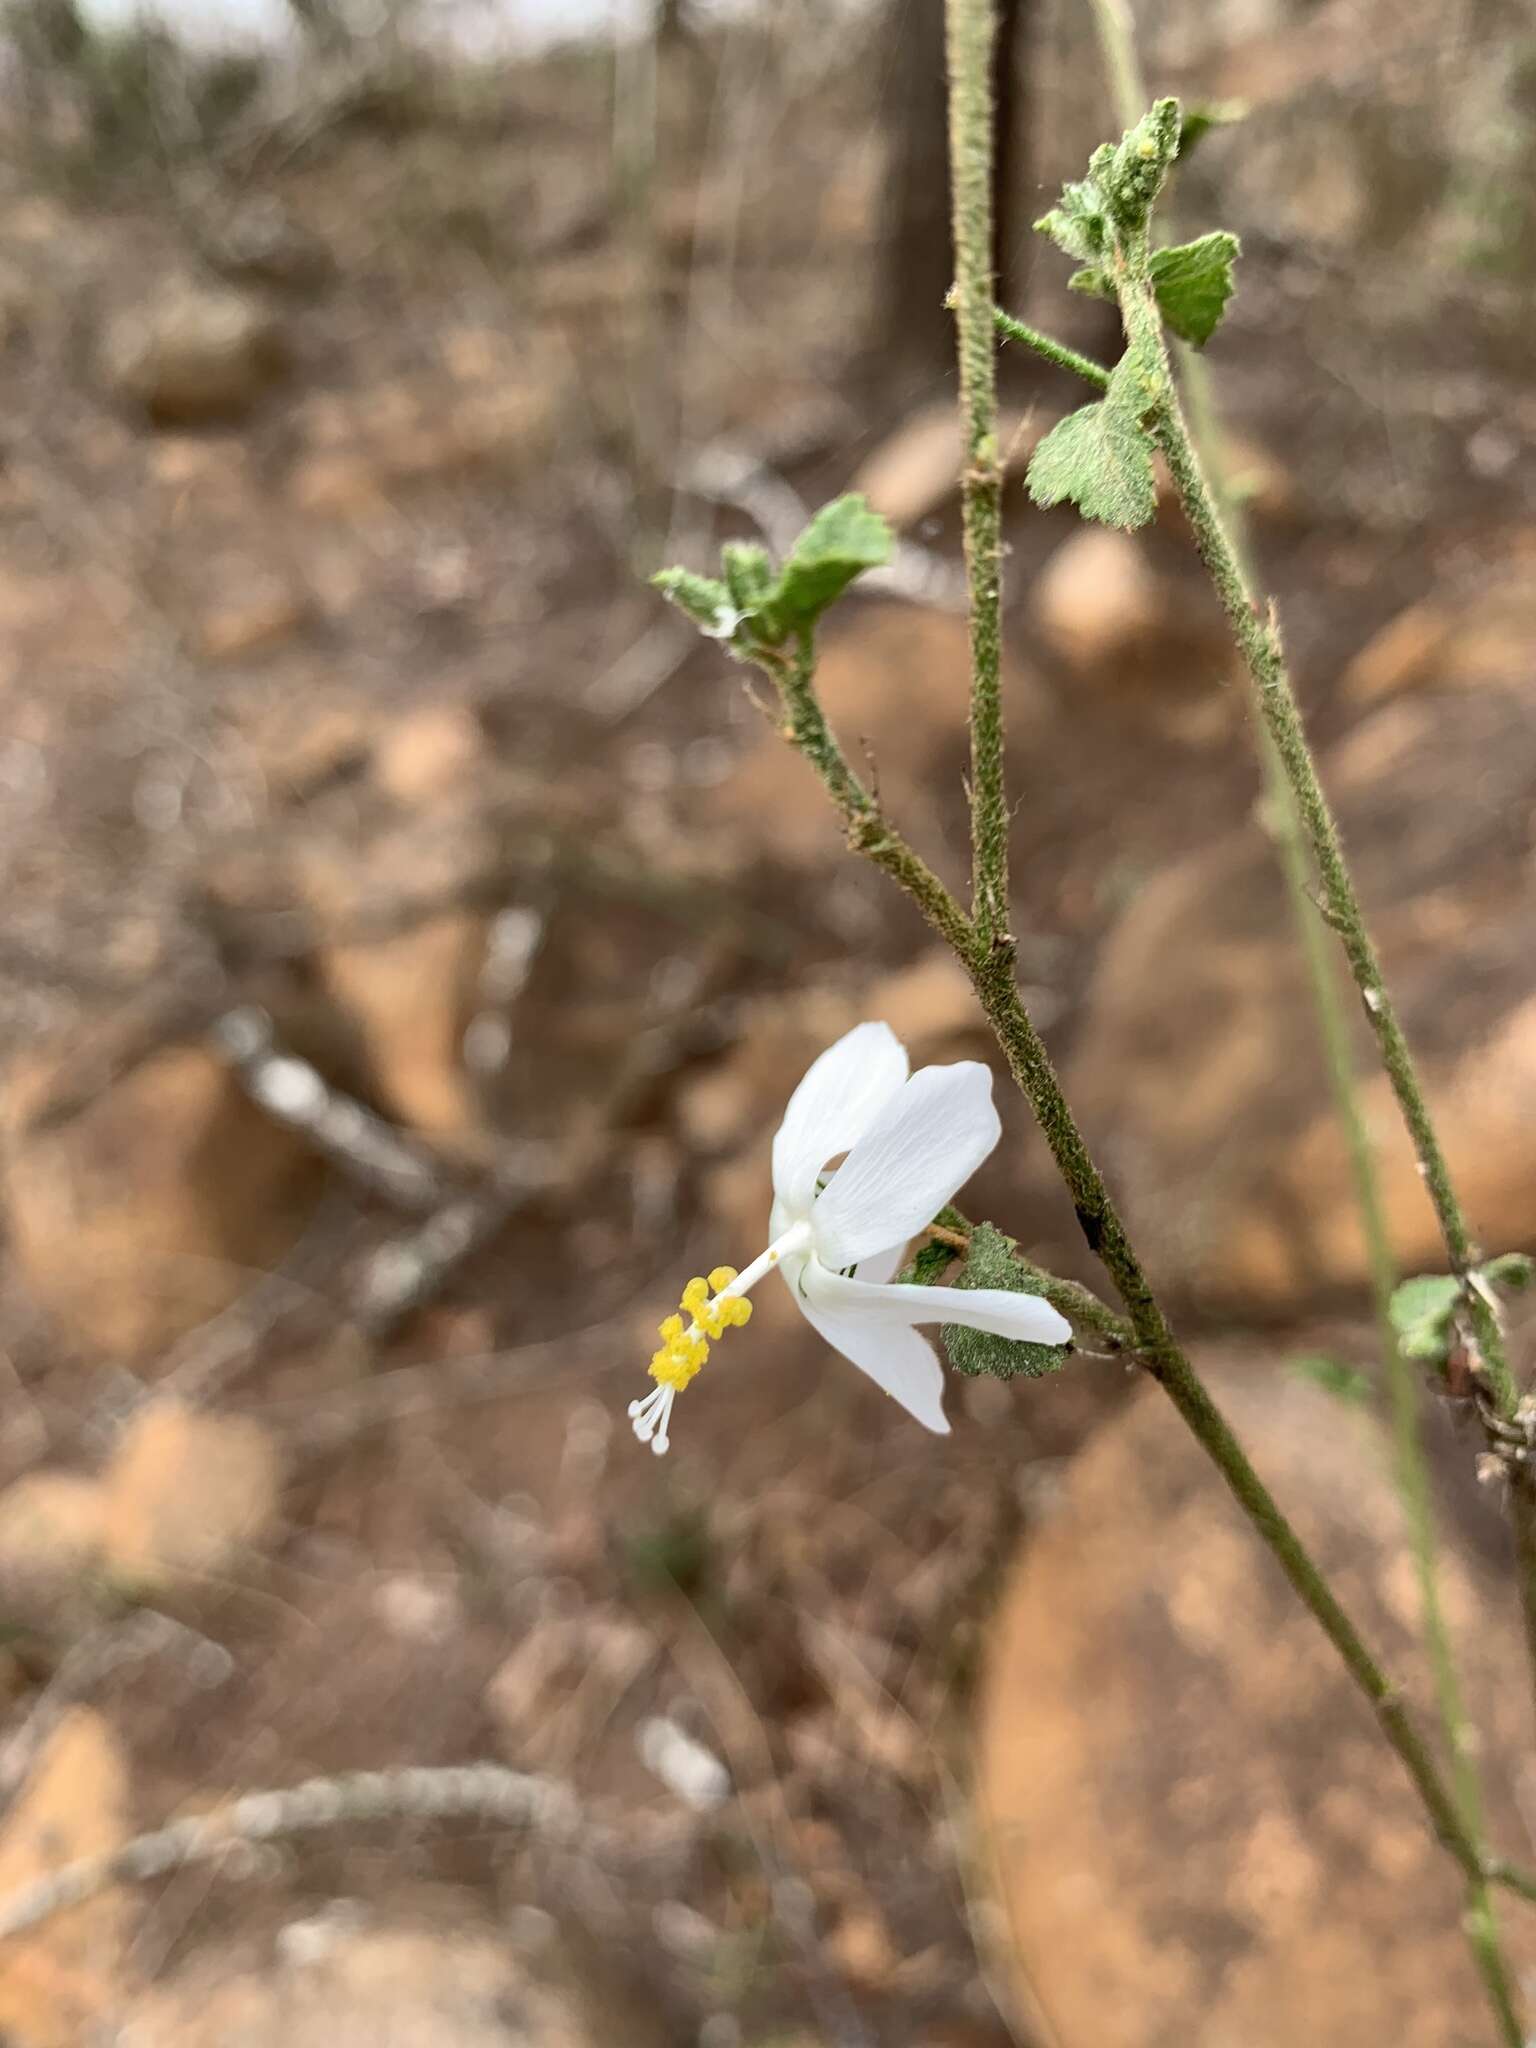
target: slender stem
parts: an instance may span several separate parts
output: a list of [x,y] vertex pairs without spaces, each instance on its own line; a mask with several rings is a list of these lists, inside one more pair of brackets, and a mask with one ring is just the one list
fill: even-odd
[[[1029,1282],[1029,1290],[1039,1295],[1075,1323],[1092,1331],[1120,1349],[1133,1349],[1135,1340],[1130,1324],[1082,1284],[1056,1275],[1035,1264],[1015,1248],[1011,1260]],[[925,1236],[963,1255],[970,1250],[970,1228],[956,1229],[934,1222],[926,1227]]]
[[1507,1889],[1528,1902],[1536,1904],[1536,1874],[1501,1859],[1490,1859],[1485,1865],[1484,1875],[1489,1882]]
[[992,319],[997,332],[1005,339],[1030,348],[1048,362],[1072,372],[1103,391],[1108,388],[1110,373],[1096,362],[1022,322],[995,306],[992,310]]
[[[1133,259],[1121,293],[1128,336],[1157,341],[1165,371],[1165,390],[1154,417],[1154,430],[1195,537],[1242,652],[1265,725],[1305,829],[1320,876],[1328,920],[1339,936],[1439,1223],[1450,1266],[1462,1283],[1462,1298],[1481,1374],[1500,1419],[1517,1421],[1521,1397],[1508,1365],[1496,1304],[1475,1271],[1477,1254],[1402,1026],[1388,992],[1327,798],[1321,786],[1287,670],[1273,609],[1261,611],[1233,549],[1191,440],[1167,367],[1161,327],[1149,281]],[[1536,1475],[1530,1456],[1504,1459],[1525,1639],[1536,1688]]]
[[1490,1886],[1484,1878],[1469,1882],[1463,1921],[1464,1930],[1488,1998],[1507,2048],[1528,2048],[1527,2037],[1518,2010],[1515,1991],[1503,1953]]
[[965,958],[973,942],[972,925],[946,886],[888,822],[878,803],[851,770],[829,727],[814,688],[815,655],[812,635],[800,635],[793,658],[768,668],[778,688],[786,720],[784,736],[804,754],[821,777],[845,825],[850,847],[868,857],[898,882],[957,953]]
[[[1305,739],[1299,740],[1315,796],[1298,781],[1250,658],[1265,723],[1263,765],[1280,860],[1304,955],[1337,1113],[1346,1137],[1388,1381],[1396,1479],[1410,1537],[1439,1712],[1451,1753],[1460,1810],[1469,1834],[1482,1852],[1481,1794],[1476,1761],[1439,1589],[1432,1492],[1419,1429],[1419,1391],[1415,1366],[1403,1354],[1389,1311],[1397,1273],[1387,1230],[1375,1152],[1361,1110],[1352,1049],[1329,951],[1312,909],[1310,868],[1303,842],[1304,827],[1322,822],[1333,843],[1363,957],[1369,958],[1374,979],[1361,981],[1354,953],[1350,956],[1367,1010],[1396,1034],[1403,1073],[1417,1104],[1420,1123],[1439,1159],[1433,1129],[1384,988]],[[1235,625],[1252,638],[1256,614],[1238,517],[1221,488],[1218,415],[1204,364],[1192,349],[1178,350],[1196,433],[1181,435],[1192,473],[1206,477],[1205,526],[1225,539],[1230,590],[1221,593]],[[1126,0],[1090,0],[1105,66],[1124,127],[1138,119],[1148,97]],[[1506,2036],[1520,2041],[1487,1886],[1469,1883],[1468,1939]],[[1516,1544],[1525,1532],[1531,1559],[1521,1562],[1527,1639],[1536,1664],[1536,1516],[1515,1510]],[[1183,429],[1155,296],[1147,289],[1138,294],[1138,311],[1153,313],[1141,330],[1148,342],[1155,324],[1170,395],[1165,411],[1171,429]],[[1442,1159],[1438,1177],[1455,1217],[1446,1245],[1464,1281],[1472,1249]],[[1501,1404],[1512,1393],[1493,1314],[1494,1341],[1490,1370]],[[1182,496],[1185,483],[1169,445],[1172,433],[1158,435]],[[1300,737],[1300,716],[1281,668],[1292,721]],[[1326,884],[1328,868],[1315,828],[1312,845]],[[1122,291],[1128,340],[1138,338]],[[1240,592],[1237,615],[1229,598]],[[1186,511],[1200,533],[1187,498]]]
[[[1273,611],[1261,609],[1236,559],[1196,453],[1170,377],[1158,411],[1156,433],[1201,554],[1231,624],[1255,688],[1259,708],[1298,807],[1319,872],[1329,921],[1338,933],[1433,1203],[1452,1269],[1464,1282],[1464,1296],[1485,1371],[1503,1417],[1513,1417],[1518,1396],[1508,1367],[1496,1315],[1480,1288],[1468,1282],[1478,1256],[1446,1163],[1407,1041],[1385,983],[1327,798],[1321,786],[1290,680]],[[1127,282],[1122,301],[1129,334],[1153,335],[1165,366],[1161,326],[1149,284],[1134,278]]]
[[1135,42],[1133,22],[1125,0],[1091,0],[1091,9],[1118,119],[1123,128],[1128,129],[1135,125],[1145,108],[1147,96]]
[[1487,1882],[1477,1848],[1466,1832],[1456,1803],[1396,1686],[1376,1661],[1239,1444],[1170,1329],[1062,1093],[1054,1068],[1024,1005],[1011,970],[980,937],[942,883],[877,810],[849,768],[815,695],[811,652],[806,646],[798,663],[772,670],[786,711],[786,736],[807,755],[847,827],[850,843],[896,879],[953,947],[967,970],[1015,1079],[1031,1105],[1071,1196],[1086,1240],[1107,1268],[1128,1311],[1130,1331],[1139,1360],[1162,1387],[1219,1471],[1240,1507],[1334,1647],[1410,1778],[1438,1838],[1474,1887]]
[[[1106,1266],[1125,1306],[1140,1361],[1162,1387],[1342,1660],[1412,1782],[1439,1839],[1461,1867],[1486,1940],[1475,1943],[1488,1989],[1513,2044],[1519,2037],[1489,1914],[1483,1859],[1417,1725],[1249,1460],[1173,1335],[1065,1098],[1050,1058],[1018,991],[1007,921],[1006,795],[1003,776],[998,633],[998,479],[992,370],[975,359],[991,353],[990,208],[991,121],[989,75],[993,21],[992,0],[947,0],[961,385],[967,432],[966,535],[972,602],[973,912],[968,919],[941,882],[890,826],[850,769],[816,699],[813,646],[803,635],[794,661],[773,667],[791,738],[813,762],[857,847],[905,886],[964,963],[1015,1079],[1034,1110],[1091,1248]],[[1158,321],[1155,359],[1167,363]]]
[[[1451,1264],[1461,1279],[1493,1396],[1503,1414],[1512,1417],[1518,1397],[1506,1362],[1496,1312],[1470,1274],[1476,1255],[1405,1038],[1397,1019],[1305,733],[1281,649],[1277,619],[1261,616],[1247,567],[1223,515],[1219,484],[1208,479],[1183,414],[1150,273],[1146,234],[1128,237],[1115,273],[1128,344],[1161,362],[1163,393],[1153,425],[1200,550],[1245,658],[1264,723],[1263,765],[1275,812],[1281,862],[1303,945],[1336,1105],[1346,1136],[1388,1377],[1396,1481],[1407,1523],[1438,1710],[1450,1749],[1459,1819],[1481,1865],[1485,1859],[1481,1789],[1474,1748],[1440,1593],[1432,1491],[1420,1433],[1418,1379],[1391,1320],[1396,1275],[1373,1148],[1361,1110],[1349,1040],[1326,950],[1310,912],[1308,863],[1300,841],[1305,830],[1328,903],[1439,1218]],[[1489,1884],[1480,1872],[1469,1872],[1464,1931],[1505,2042],[1520,2048],[1523,2040]],[[1143,97],[1132,32],[1117,0],[1092,0],[1108,63],[1123,97]],[[1536,1506],[1527,1490],[1527,1500],[1512,1499],[1528,1650],[1536,1648]],[[1203,381],[1196,395],[1211,399]]]
[[[1397,1272],[1387,1227],[1376,1155],[1361,1107],[1346,1016],[1339,998],[1335,961],[1309,896],[1311,872],[1289,786],[1282,783],[1277,793],[1286,800],[1274,828],[1308,970],[1335,1107],[1346,1140],[1387,1381],[1394,1475],[1408,1530],[1439,1713],[1451,1753],[1459,1804],[1470,1835],[1482,1845],[1482,1803],[1473,1732],[1466,1714],[1440,1591],[1432,1488],[1420,1433],[1419,1380],[1414,1362],[1404,1356],[1390,1312]],[[1271,765],[1275,756],[1266,736],[1265,753]]]
[[950,172],[956,280],[952,298],[956,314],[961,409],[965,438],[963,497],[964,546],[970,590],[972,919],[983,942],[1014,954],[1009,929],[1008,816],[1004,788],[1001,664],[1001,465],[997,438],[996,351],[992,336],[994,136],[992,62],[997,26],[994,0],[945,0]]
[[[1482,1362],[1502,1417],[1514,1418],[1519,1393],[1510,1374],[1497,1315],[1482,1288],[1469,1278],[1478,1256],[1425,1101],[1412,1056],[1389,996],[1349,873],[1333,815],[1318,781],[1272,615],[1260,610],[1196,453],[1169,378],[1169,395],[1153,422],[1154,432],[1245,660],[1289,803],[1296,806],[1323,878],[1328,920],[1340,937],[1433,1203],[1452,1268],[1464,1282],[1464,1298]],[[1003,338],[1030,347],[1102,389],[1108,382],[1102,367],[1063,348],[996,308],[993,325]],[[1531,1523],[1531,1556],[1536,1560],[1536,1523]]]

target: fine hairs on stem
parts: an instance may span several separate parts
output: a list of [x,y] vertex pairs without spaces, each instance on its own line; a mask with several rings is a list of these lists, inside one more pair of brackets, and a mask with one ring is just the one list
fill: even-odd
[[[1487,1860],[1480,1772],[1440,1590],[1436,1522],[1431,1478],[1420,1429],[1420,1375],[1405,1353],[1391,1313],[1397,1275],[1386,1220],[1377,1156],[1364,1116],[1336,965],[1314,905],[1315,874],[1308,852],[1301,804],[1272,731],[1262,720],[1254,724],[1266,794],[1266,813],[1304,962],[1333,1102],[1348,1153],[1386,1379],[1394,1477],[1400,1497],[1419,1591],[1421,1623],[1460,1813],[1482,1861]],[[1226,528],[1233,562],[1251,585],[1239,510],[1224,487],[1219,416],[1206,364],[1189,342],[1180,341],[1175,352],[1190,404],[1193,446],[1206,472],[1213,514]],[[1133,129],[1149,100],[1126,0],[1089,0],[1106,72],[1122,126]],[[1520,2037],[1508,1970],[1502,1954],[1495,1907],[1487,1881],[1468,1878],[1465,1926],[1472,1954],[1502,2032]],[[1527,1622],[1527,1647],[1536,1658],[1536,1632]],[[1523,1602],[1529,1615],[1530,1580]]]
[[[1118,148],[1107,144],[1043,226],[1086,268],[1075,281],[1120,300],[1129,348],[1111,371],[998,312],[992,303],[991,58],[997,22],[993,0],[946,0],[957,335],[964,462],[963,495],[971,654],[971,904],[963,907],[851,768],[817,694],[816,618],[854,576],[888,558],[889,532],[856,496],[823,508],[797,542],[777,578],[761,546],[727,543],[719,580],[669,568],[656,581],[707,633],[768,673],[778,693],[778,728],[819,776],[851,846],[899,884],[960,960],[1016,1083],[1034,1113],[1088,1243],[1113,1282],[1124,1316],[1017,1260],[1021,1279],[1142,1367],[1169,1399],[1363,1694],[1467,1889],[1469,1939],[1505,2048],[1520,2048],[1522,2034],[1487,1892],[1491,1884],[1536,1897],[1536,1880],[1486,1856],[1465,1728],[1439,1611],[1411,1384],[1398,1407],[1398,1466],[1431,1633],[1431,1659],[1455,1768],[1448,1778],[1399,1687],[1367,1644],[1232,1432],[1174,1333],[1074,1117],[1018,985],[1011,929],[1000,672],[1001,544],[995,385],[991,360],[997,330],[1086,380],[1104,395],[1046,435],[1031,461],[1030,486],[1039,503],[1073,499],[1088,515],[1131,526],[1150,518],[1155,502],[1151,452],[1161,446],[1252,669],[1274,752],[1273,785],[1293,804],[1297,828],[1280,836],[1299,894],[1309,846],[1352,967],[1367,957],[1372,979],[1359,983],[1374,1026],[1393,1018],[1336,842],[1318,839],[1321,795],[1289,693],[1274,625],[1257,611],[1179,412],[1154,282],[1148,215],[1180,142],[1177,104],[1160,101]],[[1493,1307],[1464,1229],[1451,1254],[1498,1414],[1512,1430],[1517,1420]],[[1210,332],[1230,291],[1234,238],[1216,234],[1182,252],[1185,327]],[[970,1231],[951,1211],[928,1229],[935,1251],[970,1255]],[[1382,1231],[1372,1271],[1380,1306],[1391,1306],[1392,1272]],[[1455,1203],[1442,1165],[1425,1169],[1434,1197]],[[1336,1076],[1342,1109],[1356,1101],[1346,1060]],[[1418,1089],[1402,1046],[1393,1086]],[[1362,1196],[1376,1184],[1368,1151],[1359,1162]],[[1494,1327],[1486,1340],[1471,1297]],[[1311,784],[1297,773],[1298,748]]]
[[[1456,1859],[1474,1896],[1481,1899],[1487,1883],[1480,1845],[1466,1828],[1460,1808],[1396,1690],[1365,1645],[1282,1512],[1259,1478],[1172,1333],[1061,1091],[1048,1055],[1028,1016],[1014,978],[1011,948],[978,921],[960,951],[1013,1074],[1034,1110],[1068,1187],[1089,1244],[1106,1265],[1127,1309],[1139,1359],[1168,1395],[1364,1692],[1423,1802],[1438,1837]],[[949,0],[952,115],[956,152],[970,147],[970,111],[978,83],[955,75],[955,66],[973,64],[975,49],[990,50],[992,10],[987,0]],[[955,304],[962,366],[968,361],[978,279],[989,276],[990,220],[986,201],[960,208],[957,176]],[[968,557],[973,607],[992,612],[999,600],[996,558],[978,560],[973,548]],[[967,450],[985,452],[994,429],[966,406]],[[1504,2039],[1521,2040],[1502,1972],[1497,2002]],[[1002,790],[1000,760],[994,782],[973,770],[973,813],[978,788]],[[978,733],[973,723],[973,754],[991,744],[990,729]],[[968,499],[978,491],[974,453],[966,477]],[[801,697],[814,700],[813,675],[800,678]],[[1489,1975],[1480,1946],[1478,1962],[1486,1983]],[[1108,386],[1108,371],[1091,379]]]

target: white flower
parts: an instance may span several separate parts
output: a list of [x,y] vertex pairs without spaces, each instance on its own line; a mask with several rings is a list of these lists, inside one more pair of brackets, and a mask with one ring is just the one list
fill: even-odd
[[[995,1147],[1000,1134],[989,1069],[975,1062],[927,1067],[910,1076],[906,1051],[886,1024],[865,1022],[818,1057],[795,1090],[773,1143],[770,1246],[741,1273],[723,1266],[684,1289],[681,1312],[660,1325],[661,1345],[651,1362],[654,1391],[629,1405],[636,1436],[663,1454],[676,1394],[692,1380],[708,1357],[710,1341],[750,1318],[749,1290],[772,1269],[779,1268],[798,1307],[819,1334],[932,1431],[945,1433],[942,1366],[915,1324],[956,1323],[1008,1338],[1046,1344],[1064,1344],[1071,1334],[1067,1321],[1040,1297],[1003,1290],[891,1284],[908,1242],[928,1225]],[[828,1162],[846,1153],[843,1163],[828,1175]]]

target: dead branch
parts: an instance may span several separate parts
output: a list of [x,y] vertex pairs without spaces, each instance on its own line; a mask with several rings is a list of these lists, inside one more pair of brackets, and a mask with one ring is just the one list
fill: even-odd
[[144,1882],[219,1856],[235,1844],[263,1842],[388,1819],[448,1820],[471,1819],[521,1827],[559,1839],[570,1837],[579,1816],[574,1794],[560,1782],[484,1762],[465,1766],[415,1767],[314,1779],[291,1789],[248,1793],[216,1812],[190,1817],[134,1839],[112,1852],[72,1862],[0,1900],[0,1941],[17,1935],[115,1885]]
[[382,1117],[330,1085],[312,1064],[282,1049],[277,1043],[271,1016],[257,1005],[246,1005],[227,1011],[216,1021],[211,1036],[215,1050],[227,1061],[255,1102],[275,1120],[302,1133],[317,1150],[370,1192],[408,1210],[431,1212],[441,1209],[446,1191],[440,1167],[423,1145],[398,1131]]

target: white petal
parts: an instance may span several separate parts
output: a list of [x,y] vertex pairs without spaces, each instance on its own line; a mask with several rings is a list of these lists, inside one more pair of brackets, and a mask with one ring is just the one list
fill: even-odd
[[[854,1277],[879,1284],[891,1281],[906,1262],[906,1254],[909,1240],[904,1240],[895,1246],[870,1255],[860,1261]],[[775,1199],[771,1209],[769,1235],[771,1241],[781,1237],[790,1227],[795,1219],[784,1204]]]
[[[817,1177],[829,1159],[850,1149],[908,1079],[907,1053],[887,1024],[869,1021],[854,1028],[817,1058],[792,1094],[772,1146],[772,1178],[776,1199],[796,1215],[805,1216],[815,1195]],[[890,1233],[881,1241],[884,1247],[898,1233]]]
[[877,1284],[883,1284],[892,1281],[906,1261],[907,1240],[888,1250],[870,1255],[861,1260],[856,1267],[854,1277],[862,1281]]
[[900,1240],[909,1239],[930,1222],[996,1146],[1001,1128],[991,1097],[991,1071],[977,1062],[922,1068],[892,1097],[853,1148],[812,1211],[818,1257],[826,1267],[841,1271]]
[[944,1377],[942,1368],[930,1345],[911,1327],[894,1323],[879,1325],[857,1315],[847,1317],[814,1311],[786,1273],[802,1313],[824,1340],[867,1374],[921,1424],[937,1434],[950,1433],[942,1404]]
[[1036,1296],[998,1289],[965,1289],[916,1285],[876,1285],[829,1271],[812,1258],[795,1277],[801,1308],[848,1323],[857,1320],[876,1330],[900,1323],[955,1323],[1016,1340],[1051,1345],[1065,1344],[1071,1337],[1071,1325],[1048,1303]]

